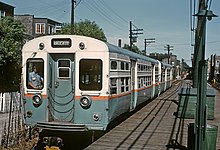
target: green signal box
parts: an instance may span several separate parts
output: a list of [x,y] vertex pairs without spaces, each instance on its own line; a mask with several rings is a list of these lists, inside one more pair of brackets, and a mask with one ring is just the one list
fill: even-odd
[[[181,88],[178,94],[179,96],[179,100],[177,112],[177,117],[179,118],[194,119],[196,114],[197,96],[197,88]],[[214,89],[207,89],[206,97],[207,115],[207,119],[212,120],[214,119],[215,96],[216,94]]]

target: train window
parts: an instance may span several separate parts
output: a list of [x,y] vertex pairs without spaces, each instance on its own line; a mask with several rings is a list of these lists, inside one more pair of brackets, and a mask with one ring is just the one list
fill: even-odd
[[69,59],[59,59],[58,62],[58,78],[65,79],[70,78],[71,74],[71,64]]
[[125,81],[126,87],[126,91],[129,91],[129,78],[127,76]]
[[117,69],[117,62],[115,61],[111,61],[111,69]]
[[121,62],[121,70],[124,70],[125,69],[124,62]]
[[125,92],[125,78],[121,78],[121,92]]
[[32,58],[27,60],[26,71],[26,77],[27,75],[26,81],[26,85],[28,89],[32,89],[39,90],[43,89],[44,85],[44,63],[43,59],[36,58],[34,59]]
[[110,81],[110,94],[117,94],[117,78],[111,78]]
[[79,65],[79,86],[80,90],[91,90],[100,91],[102,88],[102,60],[98,59],[81,59]]
[[126,62],[126,70],[129,70],[129,63]]
[[111,86],[116,86],[117,84],[117,79],[116,78],[112,78],[111,81]]
[[143,79],[143,85],[146,86],[147,86],[147,79],[146,75]]
[[138,71],[142,70],[140,69],[140,65],[138,65]]
[[141,71],[144,71],[144,67],[145,66],[141,65]]

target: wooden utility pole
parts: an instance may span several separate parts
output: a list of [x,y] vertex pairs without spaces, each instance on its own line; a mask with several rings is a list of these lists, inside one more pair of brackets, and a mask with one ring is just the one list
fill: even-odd
[[170,51],[174,50],[173,49],[173,46],[171,46],[168,44],[164,47],[167,52],[168,50],[168,64],[170,64]]
[[71,35],[75,34],[74,33],[74,2],[76,1],[72,0],[71,1]]
[[144,54],[147,55],[147,46],[151,43],[155,43],[155,38],[152,38],[148,39],[144,39]]
[[134,42],[137,42],[137,35],[142,34],[143,34],[143,32],[139,32],[139,31],[143,31],[143,29],[137,29],[139,28],[133,29],[132,28],[132,24],[133,26],[132,21],[130,21],[130,28],[129,33],[130,45],[130,49],[132,52],[132,47]]

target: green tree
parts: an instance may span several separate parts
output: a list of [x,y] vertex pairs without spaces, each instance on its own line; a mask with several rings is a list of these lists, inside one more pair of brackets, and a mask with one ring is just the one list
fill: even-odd
[[[134,53],[142,54],[142,53],[136,45],[132,45],[132,47],[131,51],[136,52]],[[130,46],[128,44],[124,44],[124,47],[122,48],[130,50]]]
[[20,81],[21,69],[21,48],[22,44],[23,34],[25,30],[24,26],[19,22],[15,20],[11,17],[5,17],[0,20],[0,92],[6,92],[19,90]]
[[[100,40],[106,42],[107,40],[102,28],[99,27],[94,21],[92,22],[86,19],[87,20],[81,21],[79,22],[74,24],[74,32],[76,35],[80,35],[92,37]],[[70,24],[65,24],[62,28],[60,33],[63,34],[70,34]]]

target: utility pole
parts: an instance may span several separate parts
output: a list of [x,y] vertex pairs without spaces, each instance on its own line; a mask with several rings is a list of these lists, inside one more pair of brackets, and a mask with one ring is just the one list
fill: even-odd
[[73,0],[71,0],[71,35],[75,34],[74,33],[74,5],[75,1]]
[[[132,21],[130,21],[130,28],[129,32],[130,46],[130,50],[132,50],[133,43],[137,42],[137,36],[139,34],[143,34],[143,32],[139,32],[139,31],[143,31],[143,29],[138,29],[136,26],[136,29],[132,29],[133,23],[132,25]],[[134,36],[135,34],[136,36]]]
[[[203,59],[204,53],[203,55],[204,51],[201,51],[201,47],[205,46],[203,45],[202,44],[204,40],[202,34],[203,34],[204,26],[206,21],[206,17],[204,17],[198,16],[197,22],[197,26],[195,34],[195,42],[194,49],[193,66],[193,87],[196,88],[197,88],[198,84],[198,73],[199,61]],[[198,0],[199,2],[199,11],[201,10],[205,10],[206,8],[206,3],[205,1],[207,0]]]
[[212,17],[218,17],[211,12],[213,11],[208,10],[208,5],[207,5],[205,0],[199,0],[199,10],[198,14],[193,15],[198,17],[197,29],[195,35],[195,40],[194,57],[193,72],[194,70],[193,77],[193,87],[198,89],[197,90],[197,98],[196,113],[194,130],[195,132],[195,150],[205,150],[206,144],[205,146],[206,128],[207,127],[206,120],[207,110],[206,106],[207,80],[207,62],[205,59],[205,50],[206,30],[206,25],[207,17],[209,21],[210,19],[211,21]]
[[152,38],[148,39],[144,39],[144,54],[147,55],[147,54],[146,50],[148,45],[151,43],[155,43],[155,38]]
[[168,64],[170,64],[170,51],[174,50],[173,49],[173,46],[171,46],[168,44],[164,47],[167,52],[168,50]]

